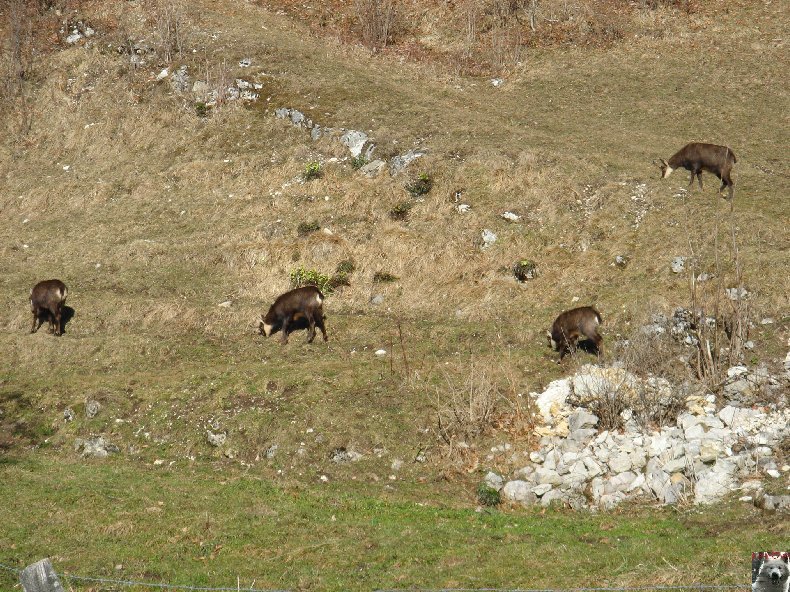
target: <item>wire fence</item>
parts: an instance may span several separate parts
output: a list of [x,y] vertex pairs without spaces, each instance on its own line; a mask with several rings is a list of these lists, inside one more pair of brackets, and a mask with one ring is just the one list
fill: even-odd
[[374,592],[628,592],[651,591],[674,591],[693,590],[697,591],[716,590],[751,590],[751,585],[715,585],[694,584],[690,585],[663,585],[636,587],[592,587],[535,589],[527,588],[391,588],[375,589]]
[[[732,590],[739,590],[743,592],[751,592],[751,584],[710,585],[706,584],[691,584],[687,585],[664,585],[629,587],[588,587],[566,588],[500,588],[494,587],[472,588],[428,588],[414,587],[392,588],[376,588],[371,592],[651,592],[671,592],[694,591],[698,592]],[[59,575],[68,589],[73,589],[73,583],[99,584],[104,586],[99,588],[91,587],[98,592],[105,590],[115,590],[125,587],[134,587],[155,590],[183,590],[205,592],[291,592],[285,589],[243,587],[238,580],[235,586],[216,587],[197,586],[182,584],[158,583],[97,577],[81,576],[64,573]],[[8,574],[13,574],[17,582],[23,570],[18,568],[0,563],[0,571],[4,571]]]

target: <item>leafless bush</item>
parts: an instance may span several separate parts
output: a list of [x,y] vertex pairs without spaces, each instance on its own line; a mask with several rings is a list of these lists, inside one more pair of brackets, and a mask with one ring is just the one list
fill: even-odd
[[459,439],[471,439],[483,433],[490,428],[498,404],[502,398],[499,387],[488,370],[472,366],[466,379],[462,385],[455,384],[450,378],[446,376],[446,396],[437,390],[437,406],[438,434],[448,444]]
[[360,26],[363,43],[374,50],[387,46],[393,35],[397,16],[395,0],[354,0],[354,8]]
[[[717,206],[712,248],[716,280],[713,284],[713,291],[703,291],[698,280],[699,267],[695,264],[690,267],[689,274],[691,309],[697,314],[697,321],[694,326],[697,347],[695,369],[698,378],[711,384],[720,383],[727,368],[743,362],[744,344],[748,339],[749,321],[749,302],[745,299],[744,276],[739,254],[734,209],[730,202],[729,226],[730,260],[722,260],[722,249],[719,238],[721,222],[719,210]],[[696,248],[689,234],[688,245],[694,263],[701,260],[701,249]],[[725,279],[729,274],[735,291],[732,297],[725,296]]]
[[641,325],[625,340],[617,342],[613,349],[616,363],[628,371],[641,379],[632,407],[635,421],[644,426],[660,426],[673,424],[684,405],[687,388],[679,385],[686,385],[689,377],[687,365],[682,361],[686,349],[674,340],[668,331],[658,332],[647,330]]
[[186,39],[189,21],[183,2],[167,0],[149,0],[147,7],[154,30],[156,51],[165,62],[171,62],[176,56],[181,57]]
[[2,67],[3,85],[2,92],[5,97],[10,98],[18,96],[21,92],[24,81],[29,78],[32,71],[34,52],[32,40],[32,25],[37,14],[36,2],[32,0],[9,0],[5,13],[6,18],[5,29],[5,44]]
[[522,48],[522,44],[521,29],[517,27],[511,28],[506,28],[497,26],[491,31],[490,38],[490,44],[488,60],[495,72],[517,65],[520,59]]

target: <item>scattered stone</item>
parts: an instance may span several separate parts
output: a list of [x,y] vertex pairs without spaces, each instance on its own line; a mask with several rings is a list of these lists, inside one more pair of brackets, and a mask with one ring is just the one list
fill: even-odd
[[232,301],[228,300],[220,303],[216,306],[223,308],[231,308],[232,304]]
[[595,415],[583,409],[577,409],[568,416],[569,431],[574,432],[588,428],[592,428],[597,425],[599,418]]
[[471,210],[471,206],[468,204],[462,203],[460,203],[455,206],[457,212],[462,214],[467,213]]
[[66,408],[63,413],[63,417],[65,422],[70,422],[74,420],[75,416],[74,411],[70,408]]
[[86,417],[89,419],[94,418],[98,413],[100,409],[100,405],[98,401],[93,400],[89,400],[86,402],[85,409]]
[[394,471],[398,471],[402,468],[403,464],[403,460],[399,459],[394,459],[391,465],[391,469]]
[[119,448],[115,445],[105,440],[102,436],[85,439],[77,438],[74,444],[75,452],[81,453],[82,458],[94,457],[92,458],[106,458],[110,454],[119,452]]
[[790,495],[760,495],[755,498],[754,503],[757,507],[767,511],[790,510]]
[[539,410],[543,420],[547,425],[551,425],[560,413],[571,393],[571,383],[569,379],[559,379],[551,382],[545,390],[541,393],[530,393],[530,395],[536,399],[535,403]]
[[77,44],[80,40],[91,37],[95,34],[95,31],[89,24],[82,20],[72,22],[68,23],[65,27],[61,29],[61,34],[65,34],[67,30],[69,34],[65,36],[65,42],[70,45]]
[[370,162],[361,167],[360,170],[361,173],[370,178],[377,177],[386,167],[386,163],[382,160],[377,159]]
[[533,485],[523,480],[514,480],[506,483],[501,490],[503,497],[508,500],[519,502],[525,505],[531,505],[537,503],[537,496],[532,490]]
[[383,304],[383,303],[385,299],[383,295],[381,294],[377,294],[370,298],[370,303],[377,306]]
[[495,87],[499,87],[503,85],[505,81],[501,78],[494,78],[490,80],[491,85]]
[[489,487],[498,491],[502,489],[504,485],[504,481],[503,477],[489,470],[484,479],[485,484]]
[[[188,67],[184,65],[170,75],[170,84],[174,91],[183,93],[189,91],[189,82],[190,78],[188,74]],[[166,73],[166,70],[162,71]]]
[[[340,138],[340,142],[348,148],[352,156],[356,157],[360,156],[369,140],[369,137],[364,132],[356,130],[347,130]],[[364,157],[369,158],[374,147],[373,145],[369,145]]]
[[671,265],[671,271],[676,274],[681,273],[685,270],[685,265],[687,258],[680,256],[672,259]]
[[520,217],[520,216],[514,213],[509,211],[505,211],[505,212],[501,214],[501,217],[506,220],[513,222],[519,221]]
[[736,487],[734,476],[737,469],[737,465],[731,461],[719,458],[716,462],[712,469],[706,471],[698,472],[696,476],[696,483],[694,488],[695,498],[695,503],[700,504],[709,504],[717,501]]
[[361,454],[352,450],[348,450],[344,447],[337,447],[330,454],[330,460],[335,463],[356,462],[362,458]]
[[50,560],[47,558],[30,565],[23,570],[20,575],[20,581],[24,592],[63,592],[64,590],[54,569]]
[[379,349],[374,352],[374,355],[379,356],[383,356],[387,354],[387,351],[383,349]]
[[540,501],[542,506],[546,507],[550,506],[554,502],[563,502],[565,499],[564,493],[556,489],[552,489],[547,492],[541,496]]
[[625,268],[627,264],[628,260],[627,262],[627,258],[621,255],[617,255],[614,260],[614,265],[619,268]]
[[251,58],[246,57],[239,61],[239,67],[246,68],[250,67],[252,62]]
[[292,125],[299,127],[303,127],[312,128],[313,126],[312,120],[310,120],[301,112],[295,109],[285,108],[277,108],[275,111],[275,117],[282,119],[287,119],[291,121]]
[[208,430],[207,431],[207,440],[212,446],[219,447],[225,444],[228,436],[224,433],[214,433]]
[[277,452],[279,447],[277,444],[274,444],[267,448],[265,452],[265,457],[268,459],[273,459],[275,456]]
[[736,301],[745,299],[749,296],[749,292],[743,287],[734,287],[732,288],[726,288],[725,292],[730,300]]
[[481,234],[483,243],[482,248],[484,249],[490,246],[496,242],[498,237],[494,232],[489,229],[484,229]]
[[404,154],[393,157],[390,162],[390,174],[394,176],[400,173],[412,162],[418,158],[422,157],[426,153],[413,150],[410,150]]

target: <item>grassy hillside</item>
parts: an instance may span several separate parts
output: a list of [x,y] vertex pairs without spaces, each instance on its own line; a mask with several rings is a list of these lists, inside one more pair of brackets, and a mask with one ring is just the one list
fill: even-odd
[[[163,460],[171,486],[205,487],[205,499],[221,495],[211,483],[211,474],[263,481],[278,513],[283,497],[302,490],[319,507],[321,476],[360,505],[381,503],[395,525],[430,522],[426,516],[403,516],[398,503],[418,498],[432,508],[452,507],[450,522],[476,521],[474,488],[488,468],[510,469],[507,459],[486,460],[491,445],[508,441],[525,454],[533,443],[527,394],[568,371],[545,346],[543,333],[557,313],[577,302],[595,304],[604,316],[607,344],[629,334],[652,313],[692,304],[689,276],[669,271],[674,256],[691,256],[716,279],[699,287],[699,301],[725,315],[733,311],[722,290],[743,283],[751,293],[748,311],[755,348],[744,362],[777,368],[787,349],[790,280],[788,220],[786,17],[779,3],[726,2],[689,14],[671,8],[633,13],[647,34],[604,44],[527,46],[521,64],[506,68],[502,87],[461,72],[441,59],[396,48],[378,52],[322,34],[290,8],[198,1],[169,14],[156,2],[80,2],[43,11],[24,83],[5,86],[0,166],[0,428],[4,498],[40,496],[42,470],[58,487],[73,488],[72,471],[98,480],[156,483]],[[257,335],[257,318],[289,284],[289,273],[300,266],[330,275],[348,259],[355,263],[349,283],[327,299],[329,342],[306,345],[298,332],[286,347]],[[275,107],[299,108],[320,125],[365,130],[377,144],[375,155],[384,159],[417,147],[427,152],[401,175],[369,179],[355,170],[345,148],[274,118]],[[661,182],[654,161],[694,140],[728,144],[738,156],[732,204],[716,195],[717,179],[705,175],[706,188],[685,193],[685,170]],[[29,333],[28,291],[36,281],[54,276],[66,282],[74,314],[63,337]],[[192,79],[217,87],[238,77],[261,84],[260,99],[250,107],[228,102],[205,115],[191,92],[177,93],[157,73],[184,65]],[[515,571],[463,580],[476,554],[454,543],[447,549],[441,574],[411,572],[402,585],[570,585],[576,581],[513,579]],[[0,546],[15,549],[0,562],[59,552],[73,571],[99,569],[101,537],[91,540],[91,562],[46,546],[24,511]],[[468,408],[470,393],[496,405],[491,421],[460,424],[449,447],[438,436],[437,410]],[[118,462],[74,461],[73,440],[100,434],[120,447]],[[268,572],[271,585],[346,590],[350,582],[325,579],[300,569]],[[147,571],[140,542],[122,539],[117,558],[139,578]],[[274,540],[293,559],[317,544],[309,525],[321,516],[309,511],[297,542]],[[634,553],[629,560],[649,566],[640,579],[683,581],[660,560]],[[62,41],[61,22],[89,21],[97,35],[71,46]],[[538,264],[538,279],[519,285],[510,267],[525,257]],[[430,175],[434,188],[420,201],[404,188],[420,174]],[[449,51],[452,36],[440,27],[431,38],[431,5],[419,30]],[[742,560],[722,567],[720,581],[745,581],[746,546]],[[147,40],[141,67],[117,49],[130,40]],[[645,366],[672,368],[673,376],[693,380],[692,371],[672,357]],[[325,556],[338,573],[349,568],[330,552],[312,550],[304,562],[313,565]],[[111,515],[83,520],[88,534],[112,531]],[[516,516],[530,522],[538,515],[508,508],[490,541]],[[337,464],[329,459],[338,447],[361,453],[360,461]],[[698,534],[708,550],[721,544],[717,525]],[[165,18],[178,17],[177,47],[161,31]],[[394,569],[369,580],[375,586],[400,583]],[[743,544],[759,545],[757,518],[740,509],[753,522]],[[190,579],[165,562],[150,574]],[[305,166],[320,161],[322,178],[304,181]],[[227,559],[217,575],[243,573],[236,559]],[[227,433],[227,444],[213,448],[205,431]],[[480,249],[483,228],[499,235],[495,245]],[[472,209],[461,215],[451,199],[457,190]],[[223,517],[217,538],[231,537],[232,521]],[[407,219],[392,219],[391,209],[408,202]],[[84,415],[89,399],[102,405],[95,418]],[[303,236],[298,225],[314,221],[321,229]],[[74,545],[62,524],[57,547]],[[505,210],[521,215],[515,224],[500,218]],[[394,275],[391,283],[374,282],[377,272]],[[452,569],[459,547],[470,556]],[[631,582],[622,569],[609,583]],[[637,511],[633,525],[655,519]],[[625,269],[613,265],[618,254],[628,258]],[[55,495],[45,502],[56,508],[66,503]],[[578,519],[559,514],[562,528]]]

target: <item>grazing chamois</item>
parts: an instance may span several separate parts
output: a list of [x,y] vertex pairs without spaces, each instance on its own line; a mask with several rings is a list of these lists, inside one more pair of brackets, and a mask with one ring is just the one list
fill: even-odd
[[707,171],[717,176],[723,182],[719,190],[720,195],[726,186],[728,188],[729,199],[733,199],[734,185],[730,175],[733,166],[737,161],[735,154],[729,147],[704,143],[689,143],[671,157],[668,161],[660,158],[660,165],[662,178],[666,178],[676,169],[681,167],[691,171],[689,186],[690,190],[696,175],[701,191],[703,187],[701,173]]
[[560,363],[567,352],[575,349],[576,342],[582,336],[592,341],[598,356],[602,355],[603,351],[602,344],[602,339],[597,329],[602,320],[600,314],[593,308],[588,306],[568,310],[560,314],[553,323],[551,330],[547,332],[548,345],[560,353]]
[[259,325],[259,332],[267,337],[278,331],[282,331],[282,343],[286,344],[288,340],[288,334],[295,330],[307,328],[308,334],[307,343],[311,343],[316,336],[316,326],[321,330],[324,341],[328,340],[324,324],[324,316],[322,306],[324,296],[316,286],[304,286],[285,293],[278,297],[269,309],[266,315],[261,317]]
[[63,329],[63,323],[62,314],[67,295],[67,287],[63,282],[57,279],[52,279],[39,282],[31,289],[30,296],[31,311],[33,316],[33,321],[30,333],[34,333],[39,329],[45,318],[48,320],[50,332],[58,336],[62,335]]

